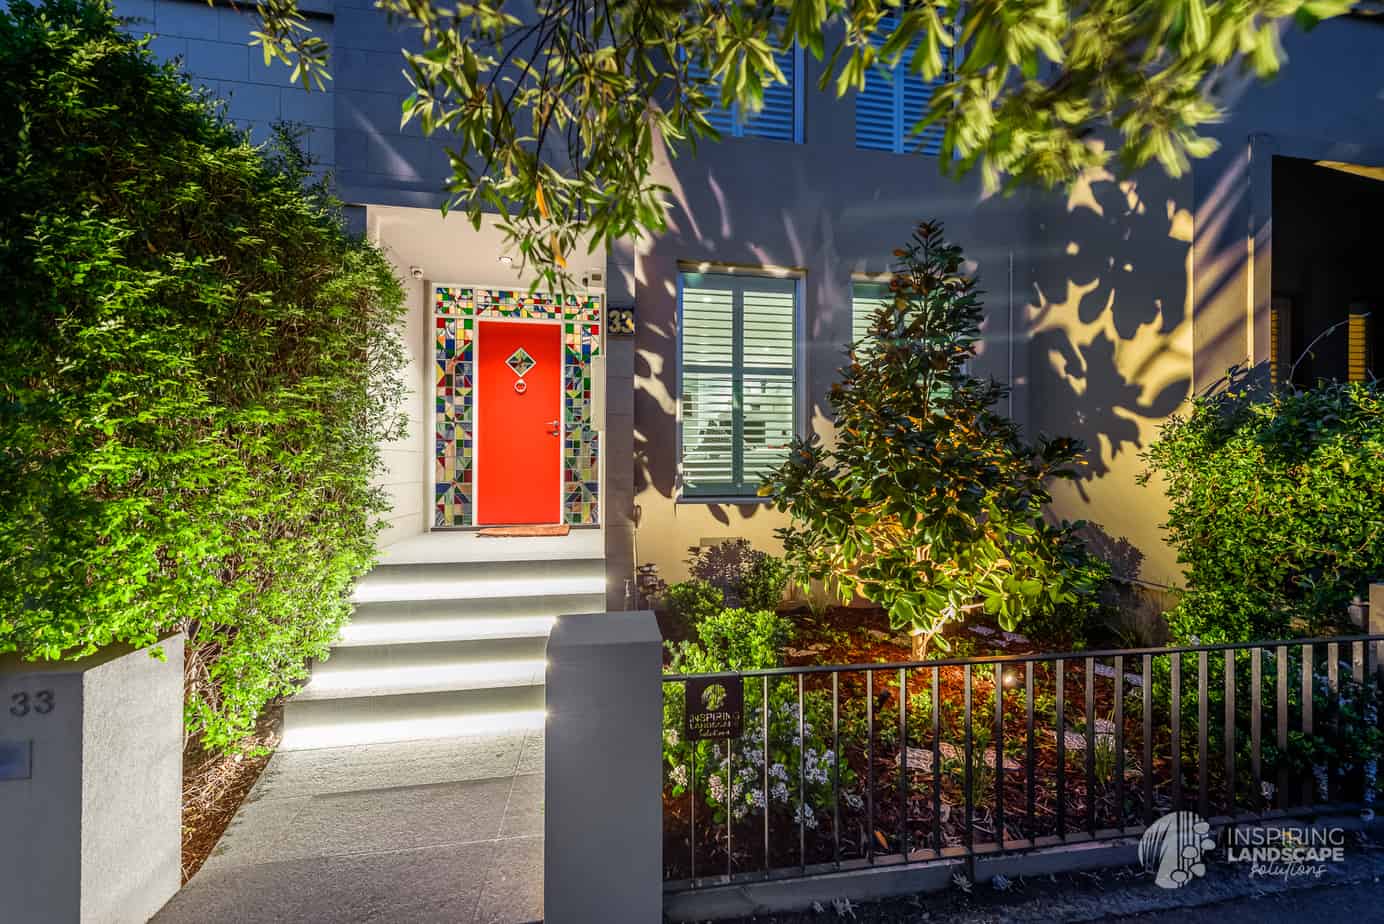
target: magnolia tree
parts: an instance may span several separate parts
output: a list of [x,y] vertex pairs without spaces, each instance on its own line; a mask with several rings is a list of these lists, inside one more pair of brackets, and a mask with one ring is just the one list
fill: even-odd
[[[862,89],[871,68],[903,66],[938,85],[915,133],[933,124],[943,127],[941,166],[961,174],[978,168],[990,186],[1021,182],[1061,185],[1114,157],[1127,170],[1156,161],[1174,176],[1216,146],[1198,130],[1221,116],[1212,96],[1213,77],[1232,60],[1264,77],[1280,68],[1280,30],[1293,18],[1308,26],[1351,9],[1351,0],[657,0],[484,0],[463,4],[416,0],[377,0],[377,5],[422,34],[415,48],[402,51],[413,92],[403,104],[403,118],[448,134],[451,164],[449,207],[465,211],[477,224],[485,210],[502,216],[518,250],[549,276],[561,275],[565,256],[584,235],[593,242],[664,228],[669,194],[651,175],[660,143],[673,151],[715,132],[704,114],[713,103],[757,112],[766,87],[787,80],[774,55],[796,43],[824,61],[820,84],[839,95]],[[264,27],[254,35],[266,56],[290,63],[305,86],[321,85],[328,67],[326,43],[312,33],[293,0],[259,0]],[[1114,144],[1090,144],[1097,131]]]
[[942,630],[982,610],[1011,631],[1026,618],[1090,610],[1109,568],[1089,556],[1074,532],[1081,524],[1053,524],[1042,517],[1049,479],[1074,477],[1084,447],[1068,437],[1023,443],[1017,425],[994,409],[1005,387],[969,376],[965,364],[974,354],[982,310],[976,280],[962,272],[962,250],[944,241],[940,224],[922,223],[906,247],[895,251],[898,262],[886,299],[873,314],[867,337],[852,346],[852,360],[829,395],[838,433],[833,447],[815,440],[796,440],[786,461],[761,488],[792,520],[779,534],[797,581],[822,580],[847,600],[858,594],[886,609],[894,626],[913,635],[915,657],[924,657],[930,644],[947,651]]

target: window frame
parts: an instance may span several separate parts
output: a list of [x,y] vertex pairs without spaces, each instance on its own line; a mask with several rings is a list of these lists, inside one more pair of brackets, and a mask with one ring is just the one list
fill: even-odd
[[[708,488],[705,493],[688,490],[683,469],[684,455],[684,299],[687,276],[692,275],[707,275],[784,280],[792,281],[793,312],[792,317],[791,370],[787,377],[791,385],[793,418],[791,432],[796,439],[804,436],[804,424],[807,419],[803,384],[806,376],[805,347],[801,334],[804,329],[804,300],[806,271],[800,268],[754,267],[679,261],[677,266],[675,362],[674,383],[675,423],[675,476],[674,501],[678,504],[770,504],[774,499],[753,493],[737,493],[733,485],[719,485]],[[743,295],[737,294],[732,306],[732,331],[733,345],[738,331],[741,344],[736,350],[740,355],[739,377],[743,380],[745,369],[743,361]],[[734,440],[743,442],[744,424],[742,417],[740,434]],[[731,362],[733,379],[736,375],[734,357]],[[741,470],[742,486],[745,473]]]

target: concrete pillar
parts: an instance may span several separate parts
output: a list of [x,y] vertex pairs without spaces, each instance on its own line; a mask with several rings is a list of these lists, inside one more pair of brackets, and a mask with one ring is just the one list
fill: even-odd
[[634,338],[609,336],[607,340],[605,367],[605,426],[603,449],[605,474],[603,508],[607,581],[607,609],[625,610],[627,585],[632,587],[636,564],[634,560],[635,528],[633,512],[634,496],[633,384],[634,368]]
[[645,924],[662,920],[661,681],[661,640],[652,611],[633,611],[560,617],[550,634],[546,683],[544,901],[546,924]]
[[157,661],[145,650],[114,645],[82,661],[21,663],[13,654],[0,658],[0,919],[15,924],[103,923],[148,921],[180,887],[182,765],[183,637],[177,635],[161,643],[165,658]]

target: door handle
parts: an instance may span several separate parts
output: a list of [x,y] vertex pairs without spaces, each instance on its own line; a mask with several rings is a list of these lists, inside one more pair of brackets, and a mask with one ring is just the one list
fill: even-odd
[[548,422],[547,426],[550,428],[548,435],[555,436],[560,436],[560,422],[557,418]]

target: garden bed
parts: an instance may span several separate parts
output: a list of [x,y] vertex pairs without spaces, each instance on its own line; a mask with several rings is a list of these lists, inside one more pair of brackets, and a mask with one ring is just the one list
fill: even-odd
[[[1201,691],[1196,654],[1181,659],[1179,723],[1172,722],[1170,657],[1152,657],[1146,678],[1141,657],[1126,657],[1117,675],[1113,657],[1092,660],[1088,708],[1087,659],[1006,663],[1003,674],[1002,757],[995,767],[995,662],[906,668],[907,708],[900,722],[900,669],[868,669],[868,665],[911,662],[907,640],[890,631],[882,612],[865,608],[838,608],[822,614],[796,613],[797,632],[783,653],[785,666],[860,665],[859,669],[746,678],[744,682],[744,735],[732,742],[682,743],[675,721],[665,728],[665,873],[673,881],[697,876],[750,872],[976,844],[1007,842],[1139,825],[1172,809],[1180,786],[1183,804],[1195,809],[1202,784],[1207,788],[1207,815],[1253,812],[1313,798],[1339,799],[1362,781],[1350,754],[1318,755],[1325,784],[1301,773],[1303,756],[1275,750],[1278,672],[1272,650],[1262,662],[1260,777],[1254,776],[1248,738],[1250,651],[1236,653],[1235,776],[1226,776],[1223,655],[1217,651],[1207,662],[1207,688]],[[1023,636],[975,627],[952,632],[950,658],[1037,655],[1037,647]],[[1286,664],[1287,718],[1295,733],[1300,725],[1302,662],[1296,654]],[[1317,716],[1331,715],[1322,645],[1314,664]],[[1206,707],[1207,761],[1198,762],[1199,710]],[[1059,669],[1065,701],[1059,748],[1056,704]],[[770,707],[767,787],[763,754],[765,699]],[[968,780],[966,764],[968,672],[972,753]],[[1032,670],[1033,736],[1029,736],[1027,684]],[[1258,780],[1284,788],[1276,798]],[[1173,762],[1175,727],[1182,760]],[[680,697],[682,688],[672,683],[665,696]],[[804,705],[800,747],[797,703]],[[1146,687],[1150,706],[1148,725],[1143,719]],[[1343,679],[1350,665],[1337,663]],[[676,702],[667,715],[682,715]]]
[[201,868],[269,761],[280,739],[282,707],[276,705],[267,709],[257,723],[255,731],[232,753],[210,753],[202,749],[199,741],[189,741],[183,755],[182,861],[182,880],[185,884]]

